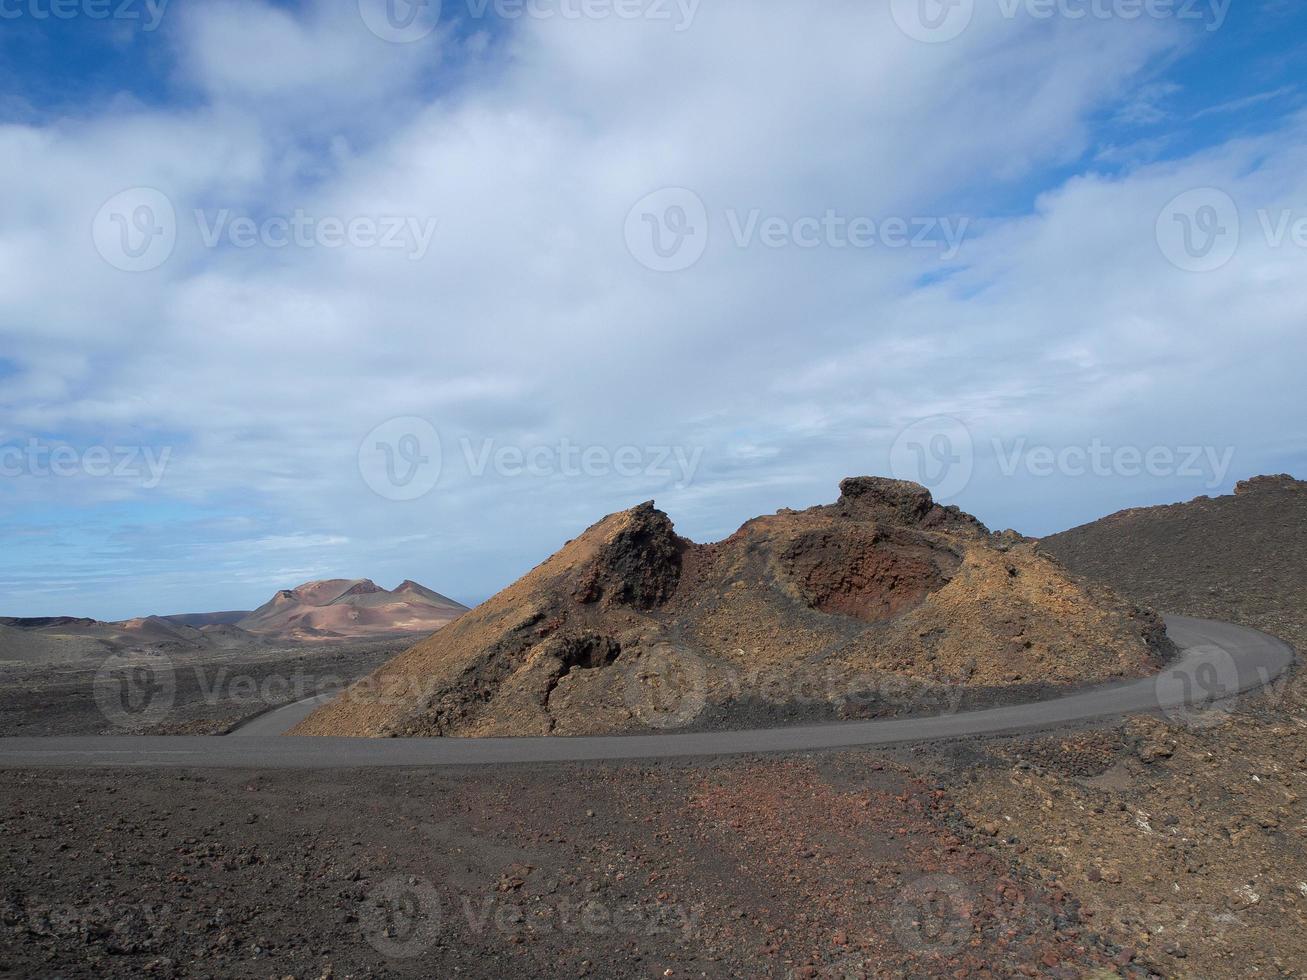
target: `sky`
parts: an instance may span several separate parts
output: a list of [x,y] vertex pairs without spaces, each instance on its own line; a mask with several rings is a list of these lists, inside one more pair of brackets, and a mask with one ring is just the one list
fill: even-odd
[[719,540],[757,514],[833,501],[842,477],[871,473],[917,480],[990,525],[1042,536],[1122,509],[1222,494],[1256,473],[1307,475],[1307,105],[1303,82],[1307,8],[1290,0],[634,0],[305,0],[1,0],[0,18],[0,615],[126,616],[247,608],[310,578],[368,577],[389,588],[408,577],[471,604],[493,594],[606,514],[653,498],[693,540]]

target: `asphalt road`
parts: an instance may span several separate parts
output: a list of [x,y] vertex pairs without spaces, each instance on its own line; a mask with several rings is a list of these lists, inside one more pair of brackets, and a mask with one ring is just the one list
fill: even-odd
[[308,717],[316,708],[337,696],[337,692],[330,692],[299,701],[264,713],[236,727],[229,735],[236,737],[266,737],[283,735],[301,721]]
[[1104,685],[1052,700],[932,717],[739,731],[634,736],[471,739],[356,739],[280,737],[271,732],[283,731],[315,706],[301,703],[262,716],[239,737],[157,737],[0,738],[0,767],[150,767],[305,768],[401,767],[669,758],[819,750],[858,746],[880,746],[1052,729],[1065,725],[1133,713],[1162,711],[1173,717],[1203,719],[1201,712],[1221,709],[1233,696],[1259,689],[1279,677],[1295,659],[1290,645],[1256,630],[1225,623],[1174,616],[1167,618],[1168,633],[1184,653],[1155,678]]

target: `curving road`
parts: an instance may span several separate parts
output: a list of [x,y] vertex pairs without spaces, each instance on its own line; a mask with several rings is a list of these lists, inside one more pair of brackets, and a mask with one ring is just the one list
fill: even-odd
[[315,709],[336,697],[338,692],[333,691],[298,701],[263,713],[241,724],[228,733],[232,737],[264,737],[285,735],[297,724],[309,716]]
[[1225,623],[1174,616],[1166,618],[1168,633],[1184,654],[1156,677],[1104,685],[1052,700],[932,717],[739,731],[632,736],[466,739],[376,739],[290,738],[278,736],[315,707],[320,698],[287,706],[254,719],[231,737],[159,737],[0,738],[0,767],[148,767],[303,768],[402,767],[645,759],[802,751],[926,742],[1040,730],[1132,713],[1161,711],[1179,719],[1209,709],[1212,703],[1268,685],[1287,669],[1296,655],[1289,645],[1260,631]]

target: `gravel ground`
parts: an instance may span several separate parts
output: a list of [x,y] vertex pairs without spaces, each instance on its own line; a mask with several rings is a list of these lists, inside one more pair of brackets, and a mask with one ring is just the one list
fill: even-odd
[[[0,664],[0,736],[37,736],[113,734],[222,734],[239,721],[266,710],[326,690],[338,689],[366,674],[408,646],[411,640],[391,640],[273,648],[264,646],[222,651],[104,659],[46,666]],[[136,699],[141,711],[132,711],[135,692],[147,695]]]
[[[0,872],[0,967],[7,975],[317,977],[333,976],[660,977],[1034,976],[1059,968],[1076,977],[1121,958],[1121,949],[1097,936],[1072,894],[1051,881],[1017,871],[991,840],[967,827],[940,777],[925,778],[907,754],[848,752],[825,756],[688,764],[376,773],[7,772],[0,809],[6,853]],[[963,761],[947,779],[964,778],[971,762]]]
[[[1076,739],[1041,739],[1012,744],[1003,767],[990,771],[959,798],[963,810],[1001,821],[1029,845],[1018,859],[1027,871],[1058,875],[1098,917],[1093,920],[1172,976],[1204,977],[1307,976],[1307,677],[1301,661],[1292,673],[1267,691],[1206,711],[1130,720],[1116,746],[1079,744]],[[1307,483],[1286,477],[1262,477],[1240,484],[1234,495],[1127,511],[1047,539],[1040,545],[1074,571],[1111,585],[1133,600],[1177,613],[1241,623],[1272,633],[1307,653]]]

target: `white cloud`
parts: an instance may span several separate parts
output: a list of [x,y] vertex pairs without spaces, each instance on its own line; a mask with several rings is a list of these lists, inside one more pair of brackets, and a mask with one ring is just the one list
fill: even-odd
[[[1100,113],[1118,110],[1153,59],[1183,42],[1166,22],[1046,24],[980,19],[955,43],[925,47],[897,33],[883,5],[839,2],[817,16],[795,3],[705,3],[687,32],[645,22],[521,20],[477,36],[447,25],[421,45],[387,45],[362,27],[352,4],[323,5],[300,17],[253,1],[199,6],[184,13],[178,73],[204,95],[200,106],[167,110],[118,109],[89,123],[0,129],[0,176],[11,190],[0,210],[0,324],[22,373],[0,392],[4,432],[130,432],[177,447],[158,499],[260,515],[249,535],[321,545],[343,573],[419,579],[469,599],[493,590],[602,513],[656,495],[689,534],[719,534],[758,510],[828,500],[840,475],[885,470],[889,445],[907,420],[941,412],[965,418],[979,440],[1015,432],[1055,439],[1237,440],[1237,468],[1269,464],[1285,445],[1265,420],[1293,417],[1291,371],[1301,361],[1302,253],[1249,240],[1224,270],[1199,276],[1165,265],[1152,227],[1165,201],[1186,187],[1222,186],[1251,211],[1302,204],[1302,124],[1182,161],[1054,182],[1027,214],[1008,215],[1050,172],[1094,150]],[[704,464],[688,489],[658,478],[471,478],[454,448],[462,435],[506,445],[704,446]],[[972,233],[949,265],[927,249],[735,248],[726,211],[780,216],[970,217]],[[193,210],[267,218],[302,211],[318,217],[406,216],[439,223],[422,262],[380,248],[204,248]],[[446,444],[441,486],[417,504],[397,504],[370,493],[356,470],[360,439],[382,421],[410,414],[432,419]],[[175,254],[154,272],[126,274],[102,261],[91,245],[90,220],[109,196],[131,186],[159,187],[173,200],[179,221]],[[704,259],[684,273],[651,273],[627,254],[622,225],[636,200],[667,185],[691,187],[706,203],[712,232]],[[1101,486],[1017,484],[982,464],[963,502],[994,522],[1041,530],[1104,510]],[[379,546],[416,531],[435,535],[428,547]]]

